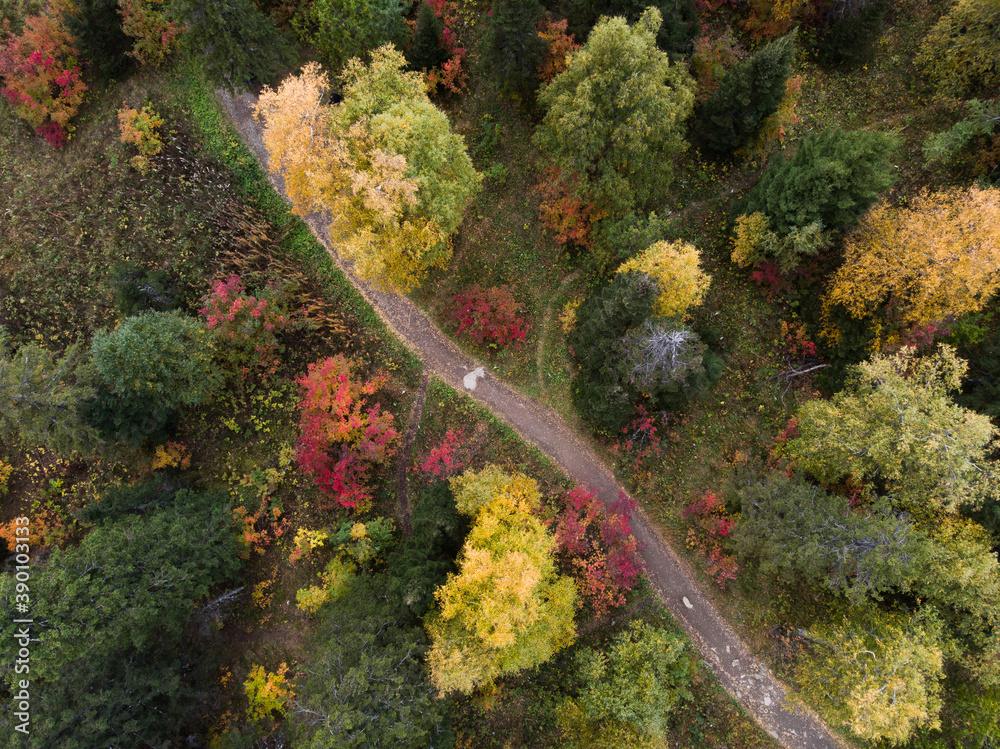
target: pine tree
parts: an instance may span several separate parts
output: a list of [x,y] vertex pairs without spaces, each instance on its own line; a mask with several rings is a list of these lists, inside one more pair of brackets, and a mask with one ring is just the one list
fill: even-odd
[[546,44],[538,35],[536,27],[543,14],[543,9],[537,0],[494,0],[482,57],[483,69],[499,82],[500,90],[506,95],[527,99],[533,94],[538,84],[537,70],[542,61]]
[[425,2],[421,6],[418,16],[416,29],[412,47],[407,56],[410,68],[417,71],[428,70],[438,67],[448,59],[448,53],[441,44],[441,36],[443,32],[443,23],[431,7]]
[[124,33],[117,0],[75,0],[72,4],[72,12],[67,12],[63,17],[63,22],[75,40],[75,45],[84,60],[90,63],[91,69],[103,78],[111,78],[119,75],[127,69],[131,61],[128,55],[132,48],[133,40]]
[[628,23],[633,24],[640,18],[646,7],[653,6],[661,12],[663,22],[656,39],[657,47],[662,51],[675,55],[687,55],[691,53],[693,39],[698,36],[700,29],[696,0],[564,0],[557,6],[557,13],[569,19],[569,32],[575,35],[578,41],[585,40],[591,29],[601,17],[624,17]]
[[204,56],[205,69],[215,82],[233,92],[247,88],[251,82],[269,82],[278,70],[290,61],[292,52],[289,45],[270,19],[259,11],[251,0],[179,0],[181,11],[188,23],[188,32],[183,36],[187,48],[196,56]]
[[746,144],[755,136],[764,120],[776,111],[785,94],[785,82],[790,72],[795,53],[796,32],[794,31],[766,45],[748,59],[738,63],[725,74],[719,86],[704,103],[695,110],[695,131],[700,133],[706,148],[718,154],[727,154]]
[[900,139],[895,134],[863,131],[845,132],[836,127],[806,136],[793,158],[775,160],[747,198],[744,213],[762,212],[768,219],[769,228],[785,235],[795,228],[803,228],[819,220],[824,229],[843,229],[854,223],[895,180],[895,172],[890,160],[899,151]]

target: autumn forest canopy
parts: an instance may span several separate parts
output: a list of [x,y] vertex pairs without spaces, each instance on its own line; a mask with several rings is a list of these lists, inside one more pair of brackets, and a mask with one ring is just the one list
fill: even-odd
[[[635,531],[637,509],[690,566],[733,631],[789,688],[789,702],[809,708],[852,747],[988,749],[1000,743],[1000,1],[981,0],[0,0],[0,746],[41,748],[666,747],[780,746],[716,680],[705,656],[661,602]],[[531,439],[433,373],[357,291],[330,253],[373,289],[405,295],[464,353],[590,445],[628,491],[612,497],[570,479]],[[27,647],[14,635],[31,618]]]

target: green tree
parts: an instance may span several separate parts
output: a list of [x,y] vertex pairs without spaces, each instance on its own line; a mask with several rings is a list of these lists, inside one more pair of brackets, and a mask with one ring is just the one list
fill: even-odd
[[535,143],[567,175],[580,175],[582,188],[603,207],[620,216],[651,200],[663,197],[672,177],[672,158],[686,149],[682,128],[693,107],[694,84],[684,65],[672,65],[667,54],[657,49],[655,39],[663,17],[656,8],[648,8],[632,27],[621,18],[604,19],[595,26],[584,46],[572,55],[567,69],[539,91],[538,100],[546,114],[535,135]]
[[361,57],[366,53],[386,44],[393,44],[401,49],[407,40],[407,28],[403,18],[412,3],[407,0],[316,0],[305,5],[293,20],[293,26],[303,39],[317,48],[325,67],[332,71],[338,71],[352,58]]
[[[55,549],[45,562],[34,561],[31,582],[31,652],[31,745],[67,749],[176,745],[183,719],[201,696],[194,685],[207,654],[190,651],[184,631],[198,600],[204,598],[213,586],[233,574],[240,564],[228,497],[219,493],[195,494],[181,489],[164,509],[126,516],[95,528],[75,549]],[[0,577],[0,609],[2,613],[0,652],[7,663],[13,663],[18,651],[15,619],[22,618],[15,607],[16,584],[13,574]],[[7,690],[15,693],[19,676],[12,667],[3,674]]]
[[545,41],[538,36],[537,25],[545,12],[538,0],[496,0],[491,5],[492,14],[489,19],[481,59],[483,69],[496,80],[502,93],[525,100],[531,97],[538,85],[538,70],[546,49]]
[[[420,74],[402,72],[406,61],[401,52],[385,47],[372,56],[371,63],[366,65],[352,59],[344,71],[343,103],[334,109],[335,127],[342,133],[359,124],[364,124],[371,139],[370,145],[389,153],[402,155],[406,161],[405,177],[415,180],[417,187],[416,212],[433,222],[446,236],[456,231],[462,220],[466,208],[481,187],[482,177],[473,167],[463,137],[454,133],[447,116],[430,102]],[[361,153],[355,153],[355,163],[363,164],[365,159]]]
[[310,643],[311,658],[300,665],[295,683],[295,701],[289,716],[290,732],[297,746],[303,749],[401,747],[416,749],[428,746],[432,730],[440,717],[440,710],[421,660],[428,642],[421,628],[400,621],[397,602],[376,592],[381,582],[366,576],[359,576],[353,580],[346,596],[326,606],[321,613],[321,621]]
[[940,624],[933,616],[918,613],[909,616],[885,614],[872,607],[856,610],[840,624],[816,626],[807,632],[812,644],[810,655],[803,658],[796,677],[800,690],[825,717],[847,727],[858,738],[871,741],[883,740],[892,745],[904,744],[920,727],[938,728],[943,674],[943,657],[940,642]]
[[412,47],[407,56],[408,61],[411,69],[416,71],[427,70],[438,67],[449,58],[448,51],[441,45],[441,36],[444,28],[441,20],[427,2],[423,2],[418,13],[416,30],[414,36]]
[[819,221],[825,229],[840,230],[853,224],[896,179],[891,160],[900,149],[900,137],[894,134],[864,131],[847,132],[835,127],[806,136],[793,158],[773,160],[759,182],[747,197],[743,207],[745,213],[761,212],[767,217],[770,228],[782,235]]
[[82,57],[100,77],[107,79],[118,76],[125,72],[132,62],[128,54],[132,50],[133,40],[124,33],[118,0],[74,0],[70,11],[63,16],[63,23],[75,40],[75,46]]
[[573,579],[557,575],[553,556],[555,540],[535,513],[541,500],[535,482],[522,474],[510,476],[488,469],[478,473],[469,472],[451,482],[459,510],[476,518],[459,557],[459,569],[435,594],[440,605],[425,621],[433,645],[428,656],[432,682],[441,694],[456,691],[466,694],[502,675],[512,673],[544,663],[557,651],[573,642],[575,635],[574,615],[578,594]]
[[115,393],[123,397],[146,397],[169,409],[200,404],[212,396],[224,383],[221,371],[213,361],[214,346],[211,335],[194,319],[175,312],[149,312],[127,318],[113,331],[99,331],[92,341],[92,355],[98,372]]
[[888,0],[837,0],[827,5],[816,32],[817,40],[816,49],[819,59],[827,66],[855,67],[869,60],[874,53],[874,44],[882,31],[885,15],[890,5]]
[[563,707],[563,729],[571,744],[591,747],[587,734],[603,734],[611,727],[617,733],[624,733],[631,729],[640,735],[661,739],[665,737],[669,715],[680,702],[695,699],[689,688],[695,674],[696,661],[678,635],[656,628],[642,621],[633,621],[627,630],[616,636],[608,650],[583,649],[576,655],[576,677],[581,686],[573,706],[578,707],[584,721],[566,721],[573,713],[572,707]]
[[27,444],[44,445],[62,454],[87,453],[96,442],[94,431],[82,420],[82,403],[94,393],[92,383],[94,376],[93,366],[81,352],[79,345],[72,345],[58,358],[45,349],[35,345],[26,345],[12,352],[5,336],[0,331],[0,424],[6,430],[17,435]]
[[943,96],[956,98],[971,94],[995,94],[1000,84],[1000,6],[997,0],[958,0],[925,37],[915,61]]
[[202,60],[206,71],[215,83],[225,87],[232,93],[249,88],[253,82],[268,83],[279,70],[291,63],[294,56],[292,48],[288,41],[277,29],[271,19],[260,12],[252,0],[175,0],[177,13],[187,22],[187,30],[183,37],[185,47],[193,57]]
[[569,32],[575,35],[577,40],[584,40],[600,17],[622,16],[630,24],[637,22],[647,7],[655,7],[660,11],[663,21],[656,38],[658,49],[676,56],[686,56],[692,52],[693,41],[700,31],[697,6],[694,0],[597,0],[564,0],[557,4],[558,13],[569,20]]
[[852,603],[859,603],[870,597],[881,599],[881,594],[895,590],[907,590],[922,568],[920,560],[928,545],[905,518],[893,512],[883,499],[868,507],[851,508],[848,498],[832,495],[798,478],[790,479],[780,471],[768,476],[766,480],[743,489],[740,494],[740,519],[733,531],[733,543],[742,559],[757,558],[762,574],[777,573],[787,580],[793,580],[798,573],[810,583],[820,583],[837,592],[843,592]]
[[919,359],[909,347],[892,356],[875,356],[870,362],[858,365],[854,379],[830,401],[814,400],[803,405],[798,412],[800,435],[789,443],[789,450],[799,465],[825,484],[832,484],[847,475],[856,483],[873,482],[901,508],[928,507],[952,513],[961,505],[974,504],[991,488],[995,467],[986,460],[987,451],[998,431],[987,418],[954,405],[949,393],[958,389],[968,363],[956,357],[952,348],[943,345],[937,354]]
[[614,435],[630,419],[634,411],[632,400],[634,393],[622,379],[615,357],[615,345],[633,329],[640,327],[651,315],[659,293],[659,285],[646,273],[622,273],[588,297],[577,310],[577,324],[569,337],[568,342],[579,368],[573,384],[573,399],[583,418],[600,430]]
[[760,128],[764,120],[775,112],[785,95],[785,85],[794,59],[796,33],[794,31],[767,44],[748,59],[738,62],[724,75],[718,87],[705,102],[698,106],[695,113],[695,130],[699,133],[707,149],[721,155],[730,153],[751,141]]

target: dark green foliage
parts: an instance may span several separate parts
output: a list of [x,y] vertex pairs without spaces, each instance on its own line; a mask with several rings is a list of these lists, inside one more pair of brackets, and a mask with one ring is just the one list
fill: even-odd
[[638,327],[649,318],[659,291],[656,282],[645,273],[623,273],[588,297],[578,309],[576,327],[570,335],[569,344],[579,367],[573,390],[574,399],[583,417],[598,429],[614,435],[629,420],[634,410],[632,403],[633,390],[622,380],[615,354],[615,346],[632,329]]
[[945,701],[941,714],[941,730],[921,729],[907,745],[913,749],[992,749],[1000,739],[1000,688],[988,687],[966,680],[958,674],[950,672],[944,686],[943,693]]
[[182,487],[181,483],[171,478],[160,475],[139,484],[116,487],[106,490],[98,501],[85,506],[78,514],[79,519],[85,522],[103,524],[114,522],[131,515],[143,515],[169,508],[193,508],[196,512],[207,496],[226,503],[225,497],[220,494],[209,495],[193,494]]
[[407,59],[412,69],[419,71],[438,67],[446,61],[449,56],[447,50],[441,45],[441,36],[443,32],[443,23],[430,6],[425,1],[421,6],[418,16],[417,25],[411,50],[407,53]]
[[760,212],[768,216],[770,228],[780,234],[786,234],[795,227],[804,227],[819,219],[825,229],[842,230],[854,223],[895,180],[895,169],[890,161],[899,151],[900,139],[896,134],[865,131],[845,132],[835,127],[807,136],[791,159],[776,159],[770,166],[741,208],[742,213]]
[[97,388],[95,395],[81,403],[81,415],[84,423],[96,430],[103,439],[119,442],[133,449],[138,449],[147,443],[155,445],[166,441],[177,422],[177,413],[156,400],[128,395],[124,396],[117,395],[104,385]]
[[874,44],[882,30],[885,15],[889,5],[888,0],[863,0],[859,3],[841,1],[835,3],[823,16],[821,24],[817,32],[817,55],[824,64],[830,66],[857,66],[869,60],[874,52]]
[[225,87],[231,92],[246,90],[254,84],[271,83],[274,76],[284,67],[292,63],[294,54],[289,42],[277,29],[271,19],[261,13],[251,0],[176,0],[181,14],[189,26],[182,38],[190,54],[203,60],[204,68],[214,83]]
[[[31,659],[31,746],[72,749],[180,746],[179,728],[200,696],[195,684],[208,653],[193,653],[183,634],[196,602],[206,596],[213,585],[232,575],[240,567],[231,511],[225,494],[178,493],[173,504],[145,515],[131,515],[95,528],[75,549],[55,549],[45,562],[34,561],[31,580],[32,632]],[[17,653],[14,576],[5,574],[0,582],[0,652],[6,663],[13,663]],[[6,687],[12,690],[18,677],[11,668],[4,675]]]
[[919,551],[925,543],[905,518],[894,513],[886,500],[880,500],[870,507],[851,508],[848,498],[832,495],[800,478],[790,479],[780,470],[771,474],[762,482],[745,488],[740,495],[741,516],[733,533],[733,541],[742,559],[756,558],[763,574],[776,573],[790,582],[798,574],[811,583],[821,583],[835,591],[842,592],[855,604],[869,597],[881,599],[881,593],[904,588],[917,572]]
[[469,520],[456,510],[453,496],[447,482],[441,481],[425,491],[412,515],[413,534],[402,541],[388,559],[392,580],[390,587],[391,594],[410,610],[414,617],[422,617],[435,602],[434,590],[445,582],[448,573],[456,571],[455,561],[469,529]]
[[107,79],[116,77],[124,73],[131,63],[128,53],[133,47],[133,39],[123,32],[118,0],[73,0],[74,13],[68,13],[63,16],[65,26],[74,38],[77,50],[83,59],[99,77]]
[[785,82],[790,72],[795,53],[796,32],[794,31],[767,44],[748,59],[738,62],[724,75],[718,87],[704,103],[695,108],[694,132],[702,141],[706,149],[720,155],[731,153],[747,143],[756,135],[764,119],[776,111],[785,94]]
[[582,44],[600,16],[624,16],[630,25],[637,21],[646,7],[655,6],[660,10],[664,23],[657,34],[657,45],[659,49],[672,55],[685,56],[692,52],[694,38],[698,36],[700,29],[697,7],[694,0],[651,0],[647,2],[640,0],[564,0],[555,4],[556,13],[568,19],[568,32],[574,34],[577,42]]
[[525,100],[531,97],[538,85],[537,68],[541,63],[547,46],[537,33],[537,25],[543,14],[543,9],[537,0],[494,0],[481,58],[483,69],[496,80],[502,93],[508,96],[515,96]]
[[300,666],[296,681],[296,700],[288,722],[295,747],[302,749],[373,749],[379,747],[427,747],[440,711],[422,661],[427,645],[426,636],[420,626],[400,626],[398,609],[394,599],[377,594],[382,582],[362,575],[351,582],[351,589],[345,597],[321,609],[322,620],[308,651],[315,657]]
[[657,242],[668,239],[671,220],[666,216],[659,217],[656,213],[650,213],[648,217],[638,216],[632,212],[617,221],[610,218],[600,220],[594,232],[594,253],[600,260],[604,268],[613,268],[644,251]]
[[180,307],[179,293],[169,272],[162,269],[149,269],[127,262],[116,265],[110,273],[114,285],[115,307],[124,318],[147,311],[168,311]]

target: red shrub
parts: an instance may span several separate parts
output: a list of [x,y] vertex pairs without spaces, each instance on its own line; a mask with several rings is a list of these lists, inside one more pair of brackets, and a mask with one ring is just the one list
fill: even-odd
[[324,493],[335,498],[342,507],[360,509],[366,505],[371,495],[366,483],[370,466],[381,462],[393,454],[399,434],[394,427],[392,414],[382,413],[379,404],[367,406],[365,396],[373,394],[384,382],[384,377],[376,377],[364,384],[351,379],[352,361],[341,355],[314,363],[309,366],[307,375],[299,379],[303,397],[300,403],[300,435],[296,457],[303,471],[311,475]]
[[35,15],[26,17],[22,35],[15,37],[10,35],[0,46],[0,75],[5,85],[0,91],[13,107],[18,116],[26,121],[53,146],[60,147],[65,142],[68,123],[76,113],[87,89],[81,79],[76,60],[77,51],[71,46],[72,38],[56,18],[46,15]]
[[428,71],[426,80],[429,92],[432,96],[436,91],[438,86],[442,86],[451,93],[460,93],[467,86],[467,76],[462,67],[466,51],[461,44],[455,31],[459,21],[456,3],[445,0],[428,0],[428,3],[443,24],[441,44],[451,57],[439,68]]
[[418,462],[418,470],[426,476],[441,479],[446,478],[456,473],[466,466],[466,461],[458,459],[456,455],[460,442],[463,438],[465,432],[461,429],[456,432],[450,429],[446,433],[445,437],[441,444],[431,449],[426,457],[422,462]]
[[[234,275],[225,280],[220,280],[213,284],[211,292],[201,299],[205,306],[198,311],[205,318],[207,328],[215,331],[228,348],[222,353],[239,365],[247,363],[273,373],[280,363],[277,355],[279,347],[275,333],[288,325],[289,317],[280,310],[277,290],[267,289],[256,297],[248,294],[239,276]],[[243,368],[244,376],[250,372]]]
[[642,569],[642,562],[638,554],[639,548],[630,525],[631,512],[635,509],[634,500],[623,494],[614,502],[606,506],[596,498],[596,492],[579,485],[562,497],[563,509],[556,519],[554,532],[557,548],[570,572],[574,576],[582,596],[598,616],[625,603],[625,594],[635,586]]
[[703,496],[695,500],[681,513],[692,525],[688,533],[687,544],[688,548],[696,549],[706,556],[708,562],[706,570],[723,589],[729,580],[735,580],[739,567],[734,556],[726,553],[721,542],[730,534],[735,521],[726,511],[724,499],[707,489]]
[[522,306],[516,302],[506,287],[491,287],[483,290],[478,284],[473,284],[453,298],[454,303],[450,313],[451,320],[457,327],[457,333],[464,333],[479,343],[488,343],[491,348],[501,348],[511,343],[519,343],[524,340],[528,327],[519,315]]

